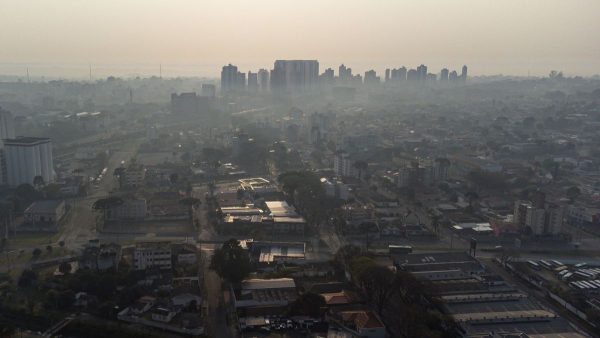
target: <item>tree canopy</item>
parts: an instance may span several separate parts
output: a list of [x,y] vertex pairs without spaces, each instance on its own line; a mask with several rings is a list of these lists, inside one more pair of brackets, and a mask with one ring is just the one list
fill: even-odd
[[292,303],[290,305],[289,311],[291,316],[309,316],[314,318],[321,317],[322,309],[327,305],[324,297],[318,294],[308,292],[301,295]]
[[235,239],[230,239],[223,244],[222,247],[215,250],[211,259],[210,268],[216,271],[219,276],[234,284],[242,281],[251,271],[251,265],[248,252],[240,246],[240,242]]

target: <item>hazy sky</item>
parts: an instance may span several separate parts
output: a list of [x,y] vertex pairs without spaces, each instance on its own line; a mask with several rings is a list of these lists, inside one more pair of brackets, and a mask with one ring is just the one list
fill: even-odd
[[380,73],[387,67],[428,65],[433,73],[444,67],[457,70],[464,64],[469,65],[471,74],[490,74],[545,75],[552,69],[564,70],[567,74],[588,75],[600,73],[600,0],[253,0],[0,0],[0,74],[22,74],[27,66],[34,75],[86,76],[89,62],[98,76],[109,74],[122,75],[158,73],[158,64],[163,63],[164,75],[215,76],[223,64],[230,62],[239,65],[243,70],[272,67],[274,59],[293,58],[319,59],[322,70],[330,66],[336,68],[342,62],[361,72],[374,67]]

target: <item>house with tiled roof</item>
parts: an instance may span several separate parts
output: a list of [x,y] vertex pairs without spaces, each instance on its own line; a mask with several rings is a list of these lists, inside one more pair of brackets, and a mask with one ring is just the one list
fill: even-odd
[[371,338],[386,338],[386,333],[385,326],[376,314],[369,310],[362,310],[358,311],[347,311],[339,312],[338,316],[340,320],[340,324],[344,326],[344,328],[350,331],[360,337]]

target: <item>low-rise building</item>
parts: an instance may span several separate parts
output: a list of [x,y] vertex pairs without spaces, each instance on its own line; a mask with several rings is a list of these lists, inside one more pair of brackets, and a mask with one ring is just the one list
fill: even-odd
[[27,224],[35,225],[56,227],[65,214],[66,212],[66,205],[64,200],[50,200],[46,201],[37,201],[32,203],[24,212],[24,222]]
[[386,330],[384,325],[374,312],[367,310],[360,310],[358,311],[343,311],[338,313],[341,320],[341,324],[348,330],[349,330],[357,336],[367,338],[386,338]]
[[137,270],[144,270],[149,268],[172,269],[172,252],[170,243],[166,242],[147,242],[145,243],[138,243],[135,248],[134,253],[134,268]]
[[109,209],[106,215],[107,221],[140,221],[145,219],[147,214],[147,206],[146,199],[142,198],[127,198],[129,199],[124,199],[124,203]]
[[240,289],[234,292],[234,304],[239,316],[244,317],[249,316],[280,315],[290,303],[296,300],[298,296],[294,280],[290,278],[276,278],[274,279],[249,279],[242,281]]

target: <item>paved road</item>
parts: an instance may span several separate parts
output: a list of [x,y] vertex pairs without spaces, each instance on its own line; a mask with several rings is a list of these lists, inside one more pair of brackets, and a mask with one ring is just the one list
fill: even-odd
[[58,241],[64,241],[66,246],[71,249],[79,249],[91,239],[97,238],[96,223],[98,214],[92,210],[92,206],[95,201],[99,199],[107,196],[109,192],[116,188],[117,183],[112,174],[115,168],[119,167],[124,162],[128,162],[132,158],[140,141],[136,141],[128,144],[121,150],[111,154],[108,161],[107,172],[102,181],[95,187],[90,187],[91,190],[86,197],[74,200],[72,204],[73,205],[69,219],[60,230],[61,234]]
[[224,337],[222,338],[236,337],[236,333],[229,325],[227,321],[227,316],[228,308],[226,300],[229,294],[228,290],[222,290],[222,282],[219,276],[213,271],[209,269],[210,260],[215,249],[218,245],[205,243],[201,245],[201,250],[204,263],[204,274],[205,296],[208,303],[208,315],[206,318],[207,330],[211,337]]

